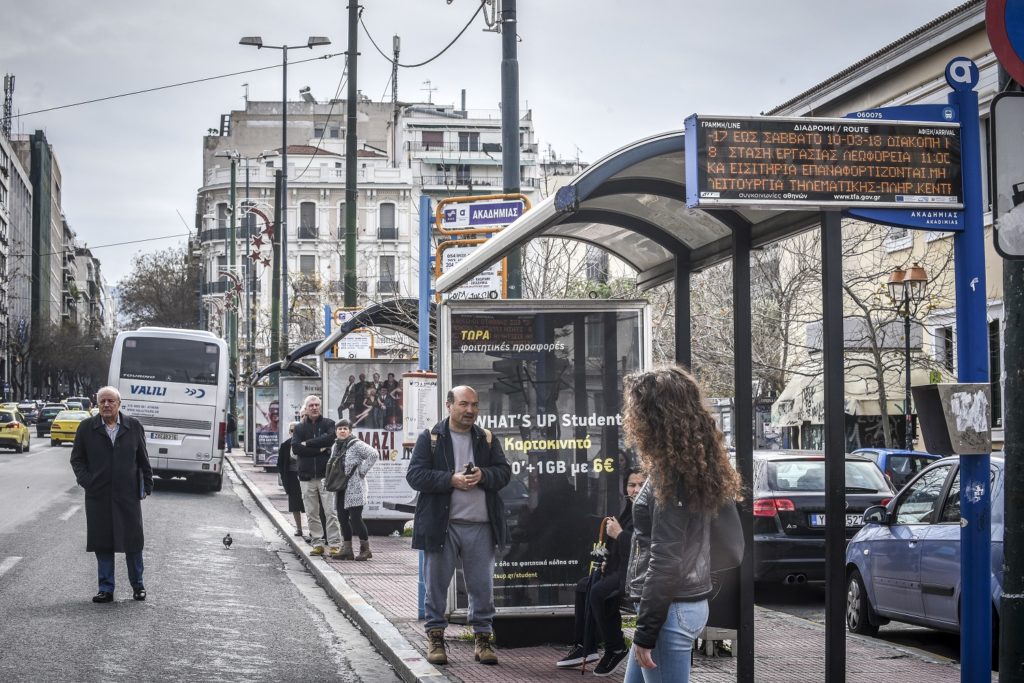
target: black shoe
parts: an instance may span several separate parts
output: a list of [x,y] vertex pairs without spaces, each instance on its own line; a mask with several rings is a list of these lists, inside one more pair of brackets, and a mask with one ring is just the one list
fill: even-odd
[[577,644],[573,646],[567,655],[556,663],[557,668],[573,668],[581,666],[584,661],[584,657],[587,664],[599,660],[599,657],[596,652],[585,653],[582,645]]
[[615,672],[626,659],[628,654],[627,650],[614,650],[612,651],[606,651],[594,671],[594,676],[608,676]]
[[137,601],[146,601],[146,589],[143,587],[138,587],[133,590],[133,599]]
[[113,601],[113,593],[104,591],[100,591],[91,599],[95,603],[107,603]]

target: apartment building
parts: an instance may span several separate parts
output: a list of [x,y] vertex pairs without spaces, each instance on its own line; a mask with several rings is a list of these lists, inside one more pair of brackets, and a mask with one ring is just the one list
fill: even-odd
[[32,292],[32,210],[33,194],[31,181],[28,174],[11,144],[4,136],[0,134],[0,284],[0,342],[2,349],[0,356],[0,394],[5,400],[22,396],[31,385],[31,365],[27,358],[32,322],[31,296]]

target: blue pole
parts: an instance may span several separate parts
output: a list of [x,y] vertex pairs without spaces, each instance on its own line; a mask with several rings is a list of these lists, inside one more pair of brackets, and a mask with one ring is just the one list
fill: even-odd
[[[324,338],[330,336],[332,323],[332,312],[329,304],[324,304],[323,308],[324,310]],[[328,348],[324,355],[325,358],[331,358],[332,356],[331,352]]]
[[[949,103],[958,109],[961,124],[963,189],[965,229],[954,237],[958,381],[964,383],[989,383],[987,305],[983,211],[981,183],[981,151],[978,95],[974,89],[978,81],[978,67],[966,58],[956,57],[946,66],[946,79],[953,91],[949,96]],[[976,455],[962,455],[960,459],[961,546],[961,682],[991,680],[992,605],[991,586],[990,452]]]
[[[418,370],[427,372],[430,368],[430,356],[429,339],[430,325],[429,314],[431,299],[430,277],[431,273],[431,239],[433,224],[433,216],[430,198],[421,194],[419,211],[420,215],[420,231],[419,250],[420,254],[419,285],[418,328],[419,351]],[[421,549],[418,560],[418,578],[417,593],[418,619],[425,619],[425,592],[423,551]]]

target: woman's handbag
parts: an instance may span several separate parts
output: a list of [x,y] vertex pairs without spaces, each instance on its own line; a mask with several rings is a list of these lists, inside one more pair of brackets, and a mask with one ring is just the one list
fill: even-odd
[[357,463],[346,473],[343,467],[343,458],[332,456],[329,460],[326,466],[326,471],[324,479],[324,487],[327,491],[334,492],[345,491],[349,481],[359,467],[359,463]]
[[742,526],[736,501],[730,500],[721,506],[716,516],[711,520],[710,529],[710,556],[711,572],[717,572],[731,569],[740,565],[744,555],[745,543]]

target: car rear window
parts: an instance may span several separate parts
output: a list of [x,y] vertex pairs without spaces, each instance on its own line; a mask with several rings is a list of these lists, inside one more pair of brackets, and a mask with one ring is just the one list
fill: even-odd
[[[811,491],[823,492],[825,488],[825,460],[784,460],[769,462],[767,471],[769,485],[773,490],[790,492]],[[847,461],[845,471],[847,488],[856,488],[879,492],[889,492],[889,488],[877,466],[873,462],[863,461]]]
[[81,421],[91,416],[87,411],[70,410],[60,412],[53,421],[68,421],[77,420]]
[[7,412],[0,412],[0,423],[5,423],[14,422],[15,420],[13,413]]
[[59,408],[43,408],[41,412],[42,416],[51,417],[60,413],[63,409]]

